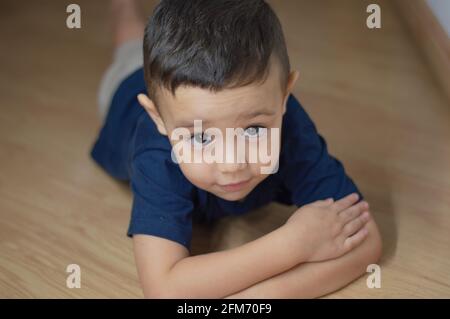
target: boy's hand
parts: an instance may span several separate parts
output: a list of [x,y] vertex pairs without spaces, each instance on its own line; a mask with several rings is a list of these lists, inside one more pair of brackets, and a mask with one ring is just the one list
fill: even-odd
[[348,252],[363,242],[367,235],[368,231],[364,226],[370,219],[370,215],[368,211],[368,202],[362,201],[353,205],[358,199],[358,194],[353,193],[335,202],[331,199],[317,201],[301,207],[289,218],[284,226],[289,233],[290,240],[300,243],[304,243],[305,251],[300,252],[307,262],[320,261],[336,258]]

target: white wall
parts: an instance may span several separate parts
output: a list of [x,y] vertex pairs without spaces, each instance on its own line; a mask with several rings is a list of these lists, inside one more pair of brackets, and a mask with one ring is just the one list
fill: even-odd
[[446,32],[447,32],[448,37],[450,37],[450,0],[426,0],[429,6]]

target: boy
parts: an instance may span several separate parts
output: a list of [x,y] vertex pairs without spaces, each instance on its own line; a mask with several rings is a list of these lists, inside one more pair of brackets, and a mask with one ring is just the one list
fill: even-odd
[[[262,0],[164,0],[159,3],[145,27],[134,1],[113,0],[116,51],[113,64],[104,76],[99,94],[100,113],[104,116],[104,125],[90,155],[110,174],[120,180],[130,181],[133,197],[132,211],[128,234],[133,239],[137,268],[145,297],[174,298],[235,298],[239,297],[282,298],[317,297],[338,289],[365,273],[367,265],[376,262],[381,254],[381,241],[375,222],[370,218],[367,201],[359,201],[361,194],[338,160],[328,154],[325,140],[318,133],[314,124],[296,98],[290,93],[298,77],[298,72],[290,70],[289,60],[280,23],[269,5]],[[209,223],[229,214],[243,214],[272,201],[299,207],[283,226],[255,240],[233,249],[194,256],[189,255],[193,219]],[[268,171],[261,158],[250,160],[251,152],[266,145],[271,157]],[[232,159],[192,162],[192,156],[212,154],[233,154]],[[221,134],[231,128],[239,132],[222,143]],[[244,144],[232,143],[235,137],[243,140]]]

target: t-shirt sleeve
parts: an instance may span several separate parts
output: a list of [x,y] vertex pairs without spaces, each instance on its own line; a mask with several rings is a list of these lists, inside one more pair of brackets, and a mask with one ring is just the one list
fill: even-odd
[[288,125],[288,133],[289,137],[285,146],[287,150],[284,155],[286,166],[283,178],[284,187],[289,191],[292,203],[299,207],[312,202],[332,197],[335,201],[354,192],[358,193],[361,199],[363,199],[363,195],[359,190],[354,182],[347,174],[342,162],[333,156],[328,152],[327,143],[320,133],[319,134],[314,123],[300,104],[292,95],[289,100],[291,112]]
[[156,236],[177,242],[190,250],[192,233],[192,219],[193,203],[192,199],[193,191],[193,186],[184,176],[176,163],[172,162],[171,157],[167,155],[167,151],[163,149],[149,148],[140,151],[133,159],[131,163],[131,186],[133,198],[131,217],[129,228],[127,233],[130,237],[136,234],[144,234]]

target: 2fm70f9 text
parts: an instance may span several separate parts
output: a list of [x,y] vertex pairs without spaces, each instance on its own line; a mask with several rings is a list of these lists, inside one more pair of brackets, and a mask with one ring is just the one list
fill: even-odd
[[258,314],[270,313],[272,309],[271,308],[271,304],[256,304],[248,303],[240,304],[234,303],[231,303],[227,304],[222,304],[222,309],[221,313],[237,314],[242,313],[260,313]]

